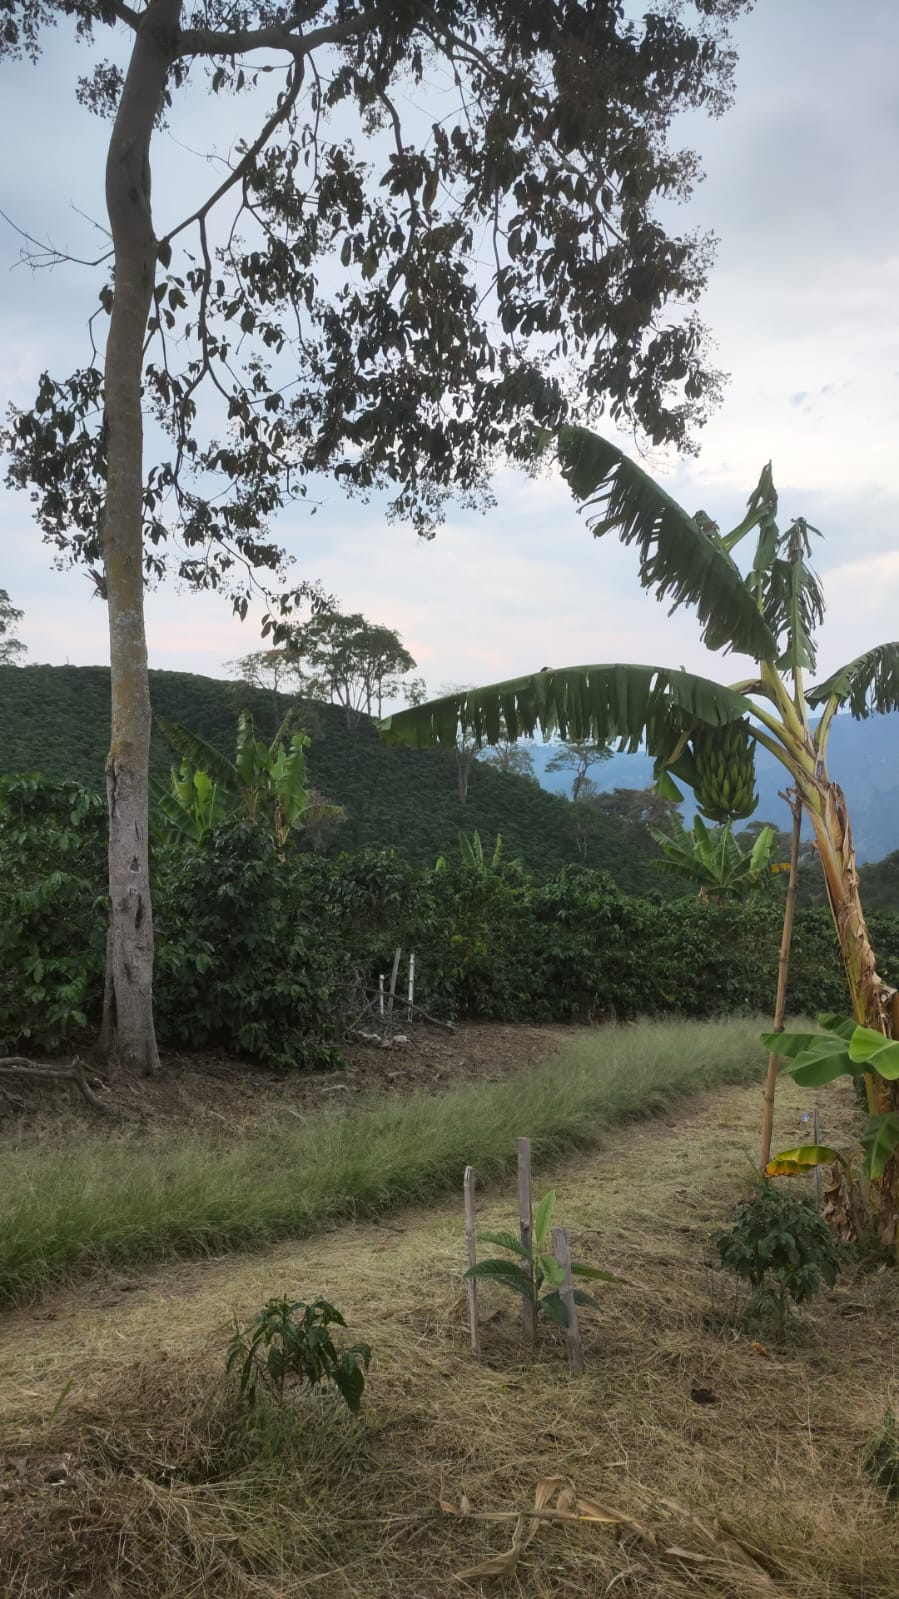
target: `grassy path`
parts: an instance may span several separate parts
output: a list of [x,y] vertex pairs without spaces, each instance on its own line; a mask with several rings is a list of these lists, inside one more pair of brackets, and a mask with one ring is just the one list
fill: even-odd
[[[580,1492],[635,1517],[642,1534],[598,1526],[543,1526],[523,1558],[510,1590],[537,1599],[571,1599],[608,1592],[636,1599],[894,1599],[899,1587],[899,1528],[858,1468],[859,1449],[891,1402],[899,1295],[895,1273],[851,1274],[812,1311],[785,1350],[759,1350],[734,1324],[728,1286],[706,1267],[710,1232],[726,1219],[755,1149],[760,1097],[755,1085],[706,1091],[673,1116],[619,1128],[600,1153],[570,1155],[546,1166],[537,1191],[553,1186],[578,1254],[629,1278],[632,1286],[603,1289],[602,1311],[584,1320],[588,1375],[571,1382],[561,1347],[549,1333],[535,1364],[522,1356],[516,1308],[488,1290],[483,1303],[484,1360],[475,1364],[468,1353],[460,1278],[464,1252],[459,1199],[224,1259],[177,1262],[132,1278],[59,1290],[39,1313],[24,1307],[0,1320],[0,1435],[16,1467],[6,1501],[0,1496],[0,1590],[31,1599],[60,1591],[75,1599],[102,1592],[133,1599],[444,1599],[466,1593],[507,1594],[508,1584],[460,1584],[455,1574],[509,1548],[512,1526],[442,1513],[438,1501],[494,1512],[527,1511],[538,1479],[563,1474]],[[332,1298],[347,1314],[350,1337],[370,1340],[375,1354],[361,1426],[327,1403],[305,1405],[299,1426],[247,1436],[220,1378],[231,1321],[278,1293]],[[482,1200],[481,1224],[508,1227],[516,1214],[514,1182],[496,1182]],[[794,1141],[800,1100],[789,1084],[778,1103],[778,1140]],[[825,1125],[839,1141],[852,1104],[828,1091]],[[48,1490],[44,1476],[63,1462],[67,1485]]]
[[101,1269],[132,1269],[155,1260],[194,1257],[262,1244],[284,1236],[308,1236],[342,1218],[385,1215],[399,1206],[431,1200],[456,1186],[465,1163],[474,1163],[485,1181],[507,1172],[519,1133],[531,1135],[538,1166],[565,1150],[600,1146],[626,1120],[667,1113],[683,1098],[708,1086],[757,1079],[760,1070],[759,1021],[649,1024],[576,1032],[569,1047],[519,1076],[485,1083],[471,1082],[440,1095],[418,1094],[372,1106],[311,1113],[304,1122],[285,1117],[222,1132],[158,1133],[146,1138],[87,1138],[49,1156],[38,1145],[0,1154],[0,1305],[25,1300],[51,1285]]

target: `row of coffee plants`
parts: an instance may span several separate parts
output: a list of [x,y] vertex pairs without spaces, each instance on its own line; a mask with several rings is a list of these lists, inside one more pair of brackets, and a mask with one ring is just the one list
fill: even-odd
[[[157,1015],[161,1043],[172,1048],[217,1046],[279,1068],[320,1063],[338,1046],[346,1016],[361,992],[376,986],[397,945],[417,951],[416,1000],[439,1016],[544,1021],[668,1014],[696,1017],[769,1010],[774,989],[781,911],[775,902],[737,908],[690,900],[657,902],[624,896],[605,874],[573,866],[540,883],[515,862],[456,849],[424,871],[386,850],[323,857],[305,853],[261,827],[237,819],[209,829],[199,839],[157,840],[154,852],[154,910],[157,932]],[[45,1052],[71,1047],[99,1023],[106,934],[105,807],[77,785],[23,777],[0,781],[0,1051]],[[789,1005],[793,1012],[846,1011],[846,994],[832,926],[825,910],[808,910],[797,916]],[[882,917],[874,928],[885,977],[899,977],[899,918]]]

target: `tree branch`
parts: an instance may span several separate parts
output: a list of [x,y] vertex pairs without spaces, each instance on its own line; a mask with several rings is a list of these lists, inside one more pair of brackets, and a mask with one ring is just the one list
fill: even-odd
[[301,26],[305,16],[300,15],[292,23],[274,25],[262,29],[219,32],[203,29],[185,30],[177,35],[174,53],[176,58],[188,56],[238,56],[262,49],[289,51],[298,60],[321,46],[343,42],[365,32],[383,19],[383,12],[378,8],[371,8],[342,23],[329,24],[297,37],[291,29]]
[[140,27],[141,15],[121,0],[105,0],[106,7],[120,20],[135,31]]
[[303,82],[302,62],[299,62],[294,78],[284,97],[264,125],[256,139],[227,177],[197,211],[192,214],[168,232],[159,243],[170,244],[171,240],[195,222],[204,223],[209,213],[223,196],[245,176],[255,158],[263,149],[274,131],[287,117],[297,101]]
[[111,248],[98,258],[91,260],[76,257],[58,249],[50,243],[44,245],[14,221],[4,210],[0,209],[0,217],[23,239],[41,253],[33,255],[25,250],[20,253],[20,262],[28,265],[35,269],[39,267],[50,267],[66,262],[93,268],[111,259],[114,253]]

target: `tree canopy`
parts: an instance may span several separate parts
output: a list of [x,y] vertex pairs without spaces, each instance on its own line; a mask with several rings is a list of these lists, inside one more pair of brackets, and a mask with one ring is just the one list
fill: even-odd
[[26,652],[26,647],[15,635],[14,630],[25,614],[14,606],[6,589],[0,589],[0,664],[6,665],[13,664]]
[[[68,17],[93,57],[111,29],[165,29],[168,53],[161,115],[174,118],[189,95],[255,97],[271,84],[270,109],[199,207],[180,216],[177,194],[156,193],[158,270],[143,367],[144,401],[155,422],[154,453],[143,487],[144,561],[149,577],[168,570],[197,587],[223,587],[245,612],[257,573],[284,577],[278,515],[324,472],[353,492],[388,491],[392,512],[430,533],[448,494],[483,502],[499,452],[528,463],[539,425],[555,426],[574,410],[602,410],[618,422],[683,447],[717,391],[703,328],[692,310],[710,265],[709,239],[667,232],[655,216],[658,199],[686,194],[697,172],[693,156],[670,142],[671,121],[688,106],[719,114],[729,98],[733,62],[724,27],[749,0],[687,0],[650,6],[641,21],[626,18],[616,0],[599,3],[444,0],[381,7],[333,0],[296,7],[186,6],[163,0],[137,11],[120,0],[3,0],[0,59],[37,58],[47,29]],[[12,415],[6,437],[12,484],[30,489],[45,538],[66,554],[94,564],[100,559],[107,457],[102,350],[113,291],[108,258],[100,263],[99,301],[85,363],[74,374],[42,374],[34,408]],[[76,84],[80,101],[99,115],[113,115],[122,103],[124,72],[97,58]],[[285,603],[317,595],[306,577],[283,592]],[[418,108],[425,90],[440,119]]]
[[[86,561],[109,608],[112,732],[106,775],[110,820],[110,1013],[104,1033],[136,1070],[158,1069],[152,1013],[154,939],[147,839],[150,708],[143,583],[172,571],[188,586],[226,590],[241,617],[259,585],[269,596],[262,632],[281,643],[300,604],[334,609],[307,572],[288,584],[278,517],[326,476],[360,495],[383,490],[391,512],[430,534],[449,496],[483,504],[498,457],[531,463],[547,429],[600,410],[658,440],[684,445],[717,389],[694,308],[710,261],[707,241],[666,231],[658,219],[658,201],[688,192],[696,163],[668,139],[679,111],[726,104],[733,65],[724,26],[747,0],[659,0],[637,22],[614,0],[408,0],[388,5],[342,0],[233,9],[223,1],[152,0],[138,11],[124,0],[0,0],[0,59],[37,58],[46,28],[70,18],[83,46],[121,26],[132,36],[127,69],[95,55],[76,92],[88,110],[113,118],[104,177],[111,249],[91,265],[105,268],[84,365],[66,378],[43,372],[33,408],[12,413],[5,435],[11,485],[27,489],[44,536],[64,556]],[[248,125],[198,205],[175,186],[150,196],[154,132],[197,94],[249,96]]]

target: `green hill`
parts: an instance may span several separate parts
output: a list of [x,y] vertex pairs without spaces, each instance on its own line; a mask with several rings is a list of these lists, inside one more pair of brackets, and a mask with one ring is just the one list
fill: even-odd
[[[312,782],[328,799],[345,807],[347,816],[334,844],[336,849],[393,848],[419,864],[430,864],[438,854],[455,848],[458,832],[478,830],[486,845],[502,834],[506,858],[521,858],[535,873],[548,874],[569,863],[580,862],[606,870],[626,892],[670,891],[665,877],[651,868],[657,849],[647,834],[616,817],[587,811],[527,780],[475,763],[465,805],[458,800],[455,758],[451,752],[392,749],[383,744],[370,721],[349,731],[340,708],[320,704],[305,706],[313,739],[309,759]],[[73,779],[100,790],[109,735],[109,670],[101,667],[30,666],[0,668],[0,773],[37,770],[48,776]],[[236,715],[245,704],[252,710],[261,736],[269,737],[291,701],[239,684],[183,673],[151,671],[151,696],[155,715],[180,722],[229,756],[233,753]],[[175,757],[162,736],[154,730],[151,760],[155,775],[164,780]]]

